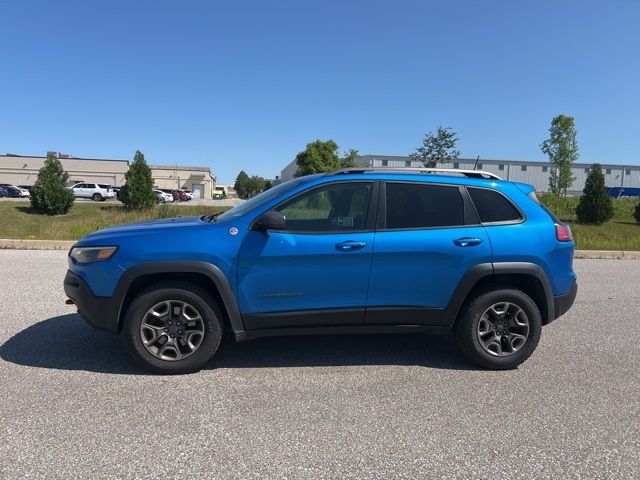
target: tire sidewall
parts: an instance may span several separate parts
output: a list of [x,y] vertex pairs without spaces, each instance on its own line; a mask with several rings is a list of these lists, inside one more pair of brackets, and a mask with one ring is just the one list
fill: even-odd
[[[193,291],[176,288],[158,288],[142,294],[132,303],[126,313],[122,332],[126,340],[126,346],[134,358],[145,368],[153,372],[169,374],[187,373],[199,370],[208,362],[218,349],[222,334],[221,321],[218,313],[199,295]],[[140,326],[145,314],[152,306],[166,300],[180,300],[188,303],[196,309],[203,319],[205,327],[204,337],[196,352],[181,360],[169,361],[158,359],[145,349],[140,336]]]
[[102,200],[102,196],[100,194],[96,193],[92,195],[92,197],[94,201],[100,201]]
[[[469,306],[462,331],[458,330],[457,334],[468,336],[464,341],[467,347],[471,347],[474,361],[490,368],[505,369],[514,368],[529,358],[537,346],[541,335],[542,323],[540,312],[533,300],[526,294],[517,290],[504,289],[485,292],[478,296]],[[529,335],[524,345],[514,354],[504,357],[498,357],[486,352],[481,344],[477,334],[478,323],[486,310],[492,305],[501,302],[507,302],[515,304],[523,310],[528,317],[529,325]]]

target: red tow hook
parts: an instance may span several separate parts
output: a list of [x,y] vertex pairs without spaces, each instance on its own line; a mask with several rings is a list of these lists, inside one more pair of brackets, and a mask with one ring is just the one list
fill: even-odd
[[75,305],[75,304],[74,300],[70,299],[67,299],[65,302],[66,305]]

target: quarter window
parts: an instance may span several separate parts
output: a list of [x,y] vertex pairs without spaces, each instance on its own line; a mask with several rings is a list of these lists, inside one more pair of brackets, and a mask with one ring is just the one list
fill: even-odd
[[457,187],[448,186],[402,183],[386,183],[386,229],[423,228],[457,226],[464,225],[464,211],[462,195]]
[[522,216],[509,200],[499,193],[493,190],[473,188],[468,188],[469,193],[474,203],[479,216],[482,223],[517,221],[521,220]]
[[333,184],[313,189],[275,208],[286,217],[286,230],[300,232],[328,232],[361,230],[365,229],[367,215],[371,193],[372,183],[358,182],[349,183]]

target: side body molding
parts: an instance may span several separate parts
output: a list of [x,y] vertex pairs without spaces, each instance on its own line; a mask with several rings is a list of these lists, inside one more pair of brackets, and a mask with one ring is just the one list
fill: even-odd
[[124,273],[117,285],[112,298],[114,311],[112,311],[117,322],[116,331],[120,329],[122,310],[123,304],[130,287],[135,280],[146,275],[174,273],[181,273],[185,274],[194,273],[205,275],[215,284],[228,314],[232,329],[236,332],[243,329],[242,322],[237,302],[227,279],[223,272],[216,266],[206,262],[185,260],[187,261],[160,261],[141,264],[131,268]]

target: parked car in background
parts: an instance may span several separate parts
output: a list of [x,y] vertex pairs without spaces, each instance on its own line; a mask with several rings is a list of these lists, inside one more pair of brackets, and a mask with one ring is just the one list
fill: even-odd
[[158,203],[165,203],[169,202],[169,203],[174,201],[173,195],[169,193],[167,193],[159,189],[154,189]]
[[6,197],[10,196],[9,195],[7,188],[3,186],[0,186],[0,198]]
[[114,193],[110,185],[106,184],[84,183],[79,183],[69,188],[73,191],[75,198],[90,198],[96,201],[105,201],[103,200],[114,198]]
[[18,188],[20,188],[29,192],[30,196],[33,194],[33,186],[31,185],[18,185]]
[[112,190],[117,200],[121,200],[121,195],[122,187],[112,187]]
[[31,196],[29,190],[19,187],[15,185],[7,184],[0,184],[0,186],[7,188],[8,195],[6,196],[13,198],[27,198]]
[[166,193],[171,194],[175,202],[181,201],[180,200],[179,195],[177,191],[172,189],[159,189],[163,192]]
[[189,201],[193,199],[193,193],[189,190],[183,190],[187,197],[188,202]]
[[281,184],[224,213],[177,219],[165,219],[104,229],[85,236],[70,250],[64,290],[88,324],[121,335],[134,360],[154,373],[184,373],[202,368],[217,351],[225,329],[241,341],[277,335],[360,333],[452,333],[462,352],[475,364],[490,369],[512,369],[526,360],[535,351],[543,328],[571,308],[577,293],[576,275],[572,267],[574,247],[571,230],[538,202],[533,185],[503,180],[493,173],[474,170],[355,168],[297,178]]
[[188,200],[186,193],[182,190],[179,189],[175,191],[177,192],[179,197],[179,201],[184,202]]

